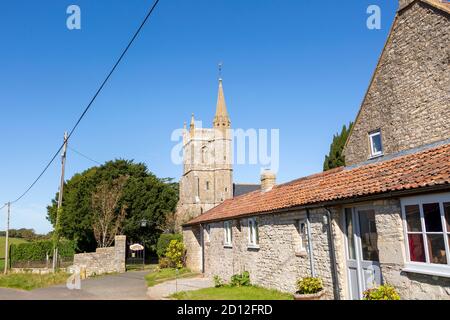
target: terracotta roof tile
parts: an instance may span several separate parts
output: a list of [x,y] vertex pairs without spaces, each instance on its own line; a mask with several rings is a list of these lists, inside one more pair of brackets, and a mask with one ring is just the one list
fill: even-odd
[[266,213],[298,206],[304,206],[372,195],[395,191],[414,189],[431,186],[450,184],[450,143],[418,152],[397,157],[392,159],[351,168],[339,168],[302,178],[283,184],[275,186],[271,191],[263,193],[259,190],[236,197],[228,200],[187,223],[187,225],[191,225],[209,221],[224,220],[246,215]]

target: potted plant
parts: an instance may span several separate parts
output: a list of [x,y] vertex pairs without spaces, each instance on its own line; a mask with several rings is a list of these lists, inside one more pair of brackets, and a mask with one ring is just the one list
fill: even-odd
[[306,277],[297,281],[297,291],[294,295],[294,300],[321,300],[324,295],[325,291],[323,285],[322,279],[317,277]]
[[379,286],[379,287],[366,290],[363,294],[363,300],[400,300],[400,296],[399,295],[394,287],[388,284],[387,284]]

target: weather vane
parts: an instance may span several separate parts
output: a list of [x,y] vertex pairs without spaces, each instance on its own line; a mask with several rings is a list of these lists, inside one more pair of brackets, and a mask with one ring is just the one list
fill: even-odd
[[222,69],[223,63],[221,62],[219,62],[218,67],[219,75],[219,79],[223,78],[222,77]]

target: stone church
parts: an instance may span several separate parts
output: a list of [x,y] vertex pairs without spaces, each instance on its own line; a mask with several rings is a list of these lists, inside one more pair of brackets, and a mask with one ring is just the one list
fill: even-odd
[[[362,299],[366,290],[384,284],[391,284],[403,299],[450,299],[450,5],[446,0],[399,0],[399,7],[388,38],[345,146],[346,166],[300,178],[284,184],[276,185],[274,180],[263,176],[261,189],[232,198],[221,190],[209,200],[214,207],[183,224],[183,240],[187,249],[187,266],[210,277],[218,276],[227,282],[233,274],[249,271],[252,284],[294,293],[297,279],[310,276],[322,278],[325,288],[325,297],[329,299]],[[229,122],[220,121],[219,126]]]
[[179,183],[179,201],[176,214],[176,224],[179,226],[191,219],[198,216],[220,204],[225,200],[258,189],[259,185],[233,183],[233,152],[231,122],[225,101],[222,78],[219,78],[216,111],[212,128],[197,128],[193,113],[190,122],[189,129],[184,123],[183,142],[183,173]]

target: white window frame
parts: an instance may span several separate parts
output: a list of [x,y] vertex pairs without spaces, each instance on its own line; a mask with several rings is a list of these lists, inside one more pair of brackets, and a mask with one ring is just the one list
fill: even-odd
[[251,218],[248,218],[247,223],[248,221],[248,247],[251,248],[259,248],[258,225],[255,217]]
[[299,246],[298,251],[301,252],[306,252],[307,249],[306,244],[307,227],[307,223],[306,219],[301,219],[297,221],[297,225],[299,236],[300,241],[299,242]]
[[224,247],[232,247],[232,222],[230,221],[224,221]]
[[[383,147],[381,131],[382,130],[378,129],[369,133],[369,141],[370,147],[371,157],[378,157],[383,155]],[[379,135],[380,138],[381,150],[375,153],[374,146],[373,138],[378,135]]]
[[[450,202],[450,193],[443,193],[441,194],[432,194],[428,195],[404,198],[401,199],[401,205],[403,229],[404,234],[405,254],[406,261],[403,271],[431,275],[435,276],[450,277],[450,243],[449,239],[450,231],[447,227],[447,223],[445,219],[444,203]],[[410,232],[416,234],[422,234],[423,240],[424,251],[426,262],[416,262],[410,260],[410,255],[405,207],[413,205],[418,205],[420,210],[421,232]],[[429,251],[427,238],[426,234],[440,234],[443,233],[447,260],[447,264],[434,264],[429,262]],[[423,209],[423,204],[429,204],[431,203],[439,203],[440,212],[441,214],[442,232],[427,232],[426,230]]]

